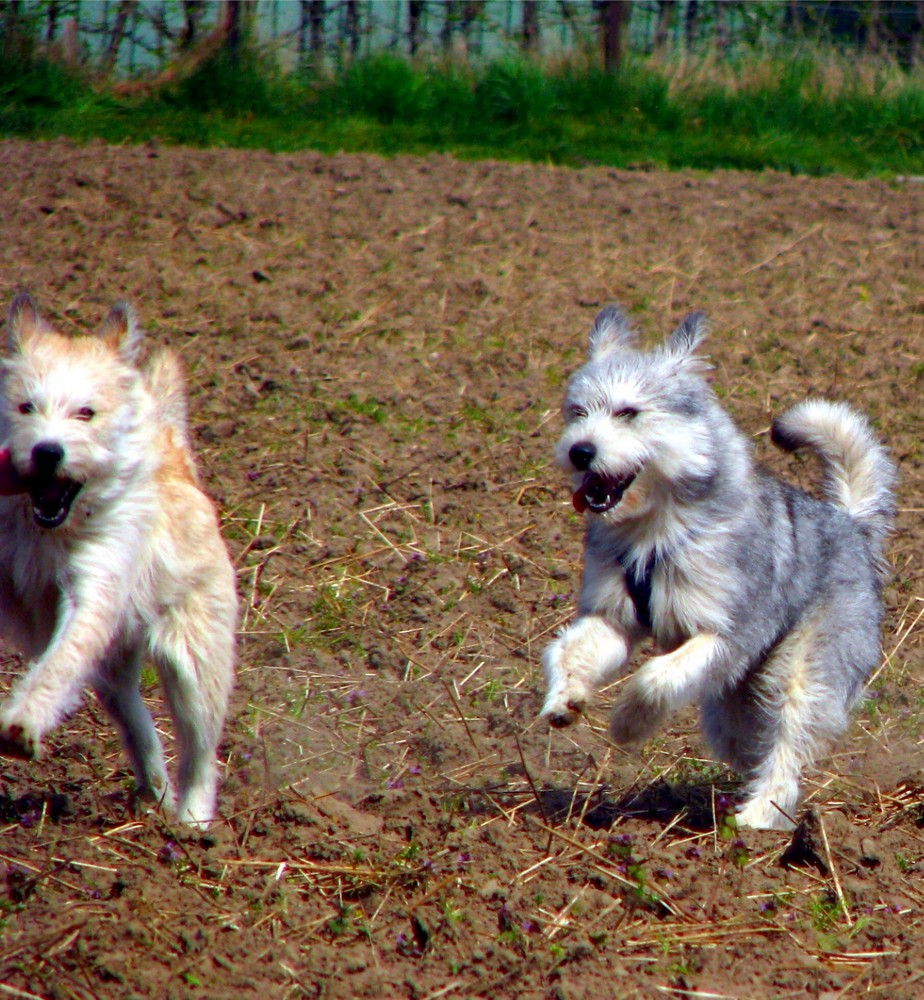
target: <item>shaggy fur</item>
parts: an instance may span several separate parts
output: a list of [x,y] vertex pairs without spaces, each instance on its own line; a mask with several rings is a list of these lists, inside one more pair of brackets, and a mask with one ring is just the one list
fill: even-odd
[[[118,727],[141,792],[164,804],[186,822],[204,827],[214,816],[218,774],[216,756],[232,684],[237,604],[234,575],[212,505],[198,486],[187,430],[184,386],[175,356],[160,351],[143,370],[136,365],[141,336],[131,309],[123,304],[113,308],[97,335],[64,337],[41,318],[28,295],[18,295],[8,313],[6,353],[0,361],[0,434],[27,492],[0,498],[0,628],[32,661],[0,709],[0,753],[32,760],[40,753],[42,739],[76,708],[86,687],[90,685]],[[177,794],[171,789],[159,736],[138,690],[144,655],[154,659],[175,726],[179,758]]]
[[848,712],[880,658],[881,586],[886,573],[881,551],[892,518],[894,469],[863,418],[845,405],[817,400],[803,402],[783,414],[774,425],[774,442],[791,451],[807,445],[820,456],[825,471],[824,500],[816,499],[754,467],[749,441],[735,428],[702,376],[705,365],[694,352],[706,333],[701,314],[691,314],[661,347],[642,353],[625,316],[612,306],[596,317],[587,362],[570,380],[564,405],[566,426],[556,449],[557,463],[573,475],[575,508],[586,513],[584,571],[577,618],[545,649],[544,664],[548,687],[543,713],[555,727],[575,722],[595,688],[624,674],[634,644],[650,634],[663,652],[644,663],[624,685],[609,726],[613,739],[622,745],[647,739],[673,709],[699,701],[704,735],[714,754],[744,774],[748,784],[737,822],[755,828],[790,828],[798,802],[800,773],[846,726]]

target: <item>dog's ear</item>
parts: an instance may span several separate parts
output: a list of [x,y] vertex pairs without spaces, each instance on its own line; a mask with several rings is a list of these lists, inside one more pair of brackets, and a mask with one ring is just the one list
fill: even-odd
[[6,332],[7,336],[7,350],[12,351],[18,349],[24,337],[27,333],[41,328],[43,324],[34,301],[28,293],[20,292],[14,298],[10,306],[7,318]]
[[596,317],[589,337],[588,359],[596,359],[609,352],[631,350],[636,344],[636,335],[628,318],[620,308],[610,304],[600,311]]
[[687,315],[666,341],[665,347],[670,355],[680,360],[690,358],[694,353],[699,344],[705,339],[708,333],[708,328],[704,313],[697,311]]
[[132,363],[136,361],[139,353],[142,337],[142,333],[134,310],[130,304],[122,300],[113,306],[97,334],[127,362]]

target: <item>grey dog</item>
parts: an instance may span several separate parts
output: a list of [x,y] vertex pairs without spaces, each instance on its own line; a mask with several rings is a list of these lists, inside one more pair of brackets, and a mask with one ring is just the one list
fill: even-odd
[[543,659],[548,688],[543,713],[556,728],[576,722],[594,689],[624,673],[634,644],[651,635],[661,652],[640,666],[623,687],[610,721],[610,734],[619,745],[646,740],[671,710],[699,701],[704,735],[713,753],[744,775],[748,787],[736,818],[742,827],[791,828],[802,772],[846,726],[849,711],[881,656],[882,587],[887,571],[881,548],[892,523],[895,469],[863,417],[844,404],[810,399],[787,410],[773,425],[773,441],[790,452],[807,445],[819,455],[825,474],[821,501],[755,467],[750,444],[721,407],[702,374],[708,365],[694,353],[707,332],[702,315],[694,312],[656,349],[641,352],[627,317],[612,305],[596,316],[587,361],[570,379],[563,408],[565,427],[556,449],[556,462],[573,476],[575,509],[587,513],[583,576],[577,616],[546,649]]

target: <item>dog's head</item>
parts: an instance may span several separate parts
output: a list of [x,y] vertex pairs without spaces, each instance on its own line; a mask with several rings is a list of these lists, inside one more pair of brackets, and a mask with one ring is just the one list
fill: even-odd
[[8,315],[5,353],[0,361],[0,402],[4,434],[15,470],[27,485],[36,524],[49,530],[65,523],[78,496],[89,506],[110,494],[132,463],[131,438],[140,418],[136,404],[140,379],[134,363],[141,336],[132,310],[125,304],[115,305],[95,335],[63,336],[39,315],[32,298],[22,293],[14,299]]
[[691,313],[663,344],[650,351],[641,351],[626,315],[612,305],[599,313],[591,331],[587,363],[570,379],[563,407],[565,427],[556,449],[556,463],[574,476],[574,507],[614,522],[644,516],[665,492],[682,493],[715,473],[712,437],[707,428],[713,395],[701,374],[707,366],[694,352],[707,333],[702,313]]

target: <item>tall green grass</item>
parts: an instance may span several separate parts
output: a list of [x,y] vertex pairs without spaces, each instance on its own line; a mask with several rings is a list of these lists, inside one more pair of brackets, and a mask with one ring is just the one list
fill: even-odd
[[14,71],[0,66],[0,134],[45,137],[60,135],[117,142],[156,138],[167,143],[240,146],[287,150],[307,147],[384,153],[444,151],[459,156],[629,167],[776,169],[813,174],[836,172],[857,176],[924,173],[924,74],[831,51],[805,49],[782,55],[751,53],[723,59],[709,55],[675,61],[634,58],[615,76],[579,59],[550,65],[509,57],[475,68],[455,64],[418,65],[388,54],[357,61],[326,74],[306,78],[282,74],[265,59],[245,50],[234,63],[224,52],[187,79],[143,98],[116,97],[114,91],[94,87],[50,63],[34,58]]

